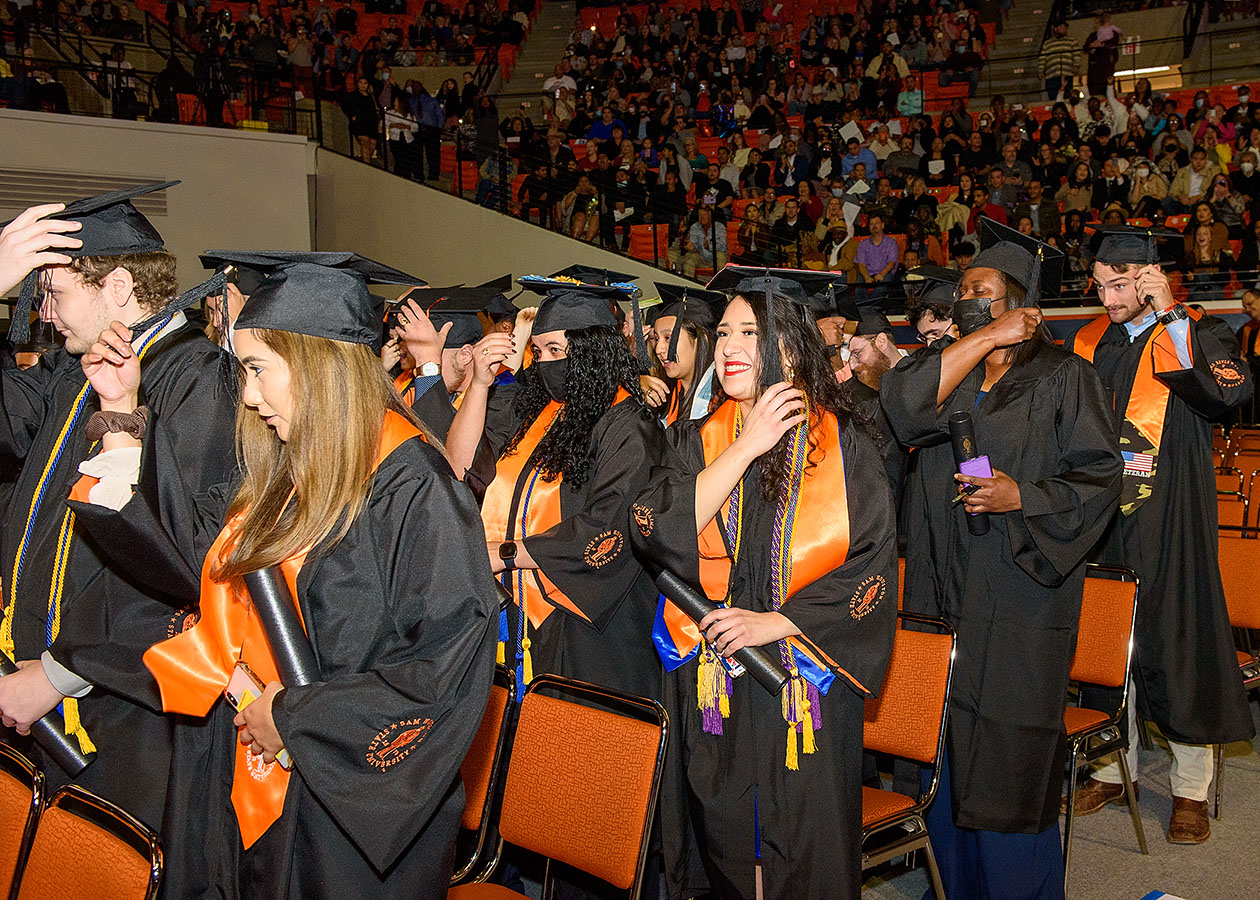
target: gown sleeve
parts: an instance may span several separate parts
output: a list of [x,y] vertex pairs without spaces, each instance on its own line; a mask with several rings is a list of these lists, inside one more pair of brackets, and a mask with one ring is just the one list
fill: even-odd
[[0,454],[16,460],[24,459],[42,424],[48,408],[46,392],[52,379],[54,366],[65,358],[62,351],[44,354],[36,365],[24,370],[17,367],[10,357],[0,369],[0,402],[3,406],[3,414],[0,418]]
[[1079,357],[1069,355],[1053,375],[1047,388],[1054,392],[1057,415],[1054,424],[1054,437],[1059,453],[1058,473],[1042,480],[1019,483],[1022,508],[1006,515],[1012,552],[1016,563],[1039,583],[1052,587],[1061,584],[1095,545],[1113,516],[1119,498],[1123,465],[1105,394],[1096,371]]
[[898,578],[895,512],[889,487],[883,474],[883,462],[874,440],[851,424],[842,434],[850,539],[847,557],[841,565],[798,590],[783,604],[782,611],[801,631],[798,641],[817,648],[833,671],[859,696],[877,696],[891,651],[896,625]]
[[1188,320],[1192,366],[1184,369],[1175,355],[1156,347],[1154,356],[1155,374],[1196,413],[1203,418],[1214,419],[1250,400],[1254,388],[1250,367],[1242,357],[1237,337],[1222,320],[1212,316],[1206,316],[1197,321]]
[[362,671],[335,675],[320,683],[288,688],[276,696],[273,709],[274,722],[305,784],[372,864],[383,873],[415,839],[447,796],[478,728],[486,704],[494,665],[498,601],[484,548],[481,522],[471,496],[447,471],[413,476],[391,493],[375,496],[359,522],[369,533],[353,538],[355,567],[366,574],[365,589],[346,601],[362,603],[364,616],[386,616],[398,638],[388,650],[362,662]]
[[221,482],[235,465],[232,451],[233,401],[210,380],[218,376],[213,368],[197,374],[191,367],[171,377],[164,390],[149,399],[152,408],[141,458],[141,478],[136,493],[120,512],[70,500],[76,519],[123,577],[110,577],[103,585],[98,604],[66,604],[60,634],[48,649],[57,661],[85,679],[161,711],[156,685],[142,658],[147,648],[181,630],[199,599],[201,562],[221,527],[228,490]]
[[903,445],[922,447],[938,445],[949,440],[948,418],[955,409],[970,409],[974,404],[982,377],[982,370],[978,367],[968,374],[943,405],[938,410],[937,397],[941,374],[941,359],[946,343],[938,342],[921,354],[905,358],[881,377],[879,391],[880,401],[893,434]]
[[[587,621],[598,631],[603,631],[637,581],[641,568],[625,538],[633,501],[647,483],[651,468],[660,458],[664,439],[662,430],[653,413],[633,400],[625,400],[596,425],[594,460],[588,480],[580,491],[581,509],[545,531],[525,538],[522,543],[540,569],[581,611]],[[561,612],[572,614],[561,605]]]

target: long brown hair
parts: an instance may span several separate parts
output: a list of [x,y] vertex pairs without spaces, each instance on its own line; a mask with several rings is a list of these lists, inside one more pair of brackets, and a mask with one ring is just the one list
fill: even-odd
[[287,441],[282,441],[254,410],[239,402],[237,413],[237,451],[243,474],[242,484],[227,510],[228,519],[244,514],[227,557],[213,561],[212,578],[221,581],[277,564],[308,548],[323,544],[327,550],[344,537],[367,501],[386,410],[398,412],[418,427],[429,443],[441,450],[443,446],[414,416],[400,398],[378,360],[366,346],[273,330],[259,330],[254,334],[289,365],[294,414]]

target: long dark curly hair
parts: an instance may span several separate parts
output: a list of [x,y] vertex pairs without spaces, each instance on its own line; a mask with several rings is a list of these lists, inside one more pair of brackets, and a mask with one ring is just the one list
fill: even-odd
[[[853,399],[847,386],[837,381],[827,348],[811,314],[777,295],[773,301],[781,358],[792,373],[790,380],[795,387],[802,390],[813,409],[828,411],[835,415],[841,428],[856,426],[873,438],[882,451],[882,440],[869,417]],[[790,447],[793,431],[788,430],[775,446],[760,458],[760,491],[765,502],[776,502],[781,495],[790,476]],[[758,328],[758,359],[765,360],[768,352],[765,293],[748,292],[739,294],[752,308]],[[809,469],[818,464],[822,458],[811,433],[807,463]],[[728,399],[718,380],[713,408]]]
[[[566,401],[557,419],[538,445],[533,459],[545,481],[555,481],[558,476],[576,489],[589,478],[592,459],[591,437],[595,424],[611,407],[620,386],[642,403],[643,396],[639,383],[638,366],[623,337],[611,327],[596,326],[567,332],[569,367],[565,383]],[[514,410],[521,423],[504,452],[512,453],[530,427],[552,399],[532,367],[525,371],[521,389],[514,400]]]

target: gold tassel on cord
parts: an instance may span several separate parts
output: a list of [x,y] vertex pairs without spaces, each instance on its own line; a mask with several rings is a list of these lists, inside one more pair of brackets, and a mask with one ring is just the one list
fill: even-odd
[[785,763],[787,768],[792,771],[799,770],[797,739],[797,732],[794,724],[789,724],[787,738],[786,759]]
[[803,688],[804,697],[801,707],[801,718],[803,730],[803,752],[810,755],[816,751],[816,744],[813,724],[810,709],[811,705],[808,698],[807,688]]
[[501,665],[505,664],[505,643],[502,641],[497,642],[496,658],[497,664]]
[[63,714],[66,734],[75,736],[78,740],[82,753],[87,754],[96,752],[96,748],[82,724],[80,719],[77,699],[68,697],[63,700]]
[[530,684],[533,679],[532,659],[530,649],[532,642],[528,637],[522,638],[523,662],[523,677],[526,685]]

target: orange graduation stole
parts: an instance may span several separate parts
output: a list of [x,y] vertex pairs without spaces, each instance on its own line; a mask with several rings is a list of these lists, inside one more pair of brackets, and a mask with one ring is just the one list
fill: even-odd
[[[793,475],[780,502],[772,548],[772,608],[777,610],[802,588],[844,564],[849,550],[849,523],[845,474],[838,423],[834,415],[811,410],[809,435],[802,427],[791,433],[793,441]],[[816,683],[830,684],[828,671],[844,675],[863,692],[867,690],[803,634],[779,642],[780,655],[792,677],[783,697],[784,717],[789,726],[786,767],[797,770],[796,734],[803,734],[803,753],[813,753],[819,694]],[[707,596],[728,603],[733,565],[742,552],[742,486],[737,486],[698,537],[700,585]],[[729,716],[730,685],[725,670],[707,642],[703,643],[697,673],[697,701],[709,733],[721,734],[720,719]],[[711,465],[739,434],[740,410],[737,401],[726,400],[701,427],[705,466]],[[689,653],[704,640],[696,623],[666,600],[662,613],[665,625],[681,656]],[[808,467],[809,436],[814,440],[816,465]]]
[[[542,478],[538,466],[532,464],[532,458],[539,444],[563,410],[563,404],[553,400],[540,413],[511,452],[503,455],[496,464],[496,475],[486,492],[481,511],[487,541],[521,540],[555,527],[562,519],[560,493],[563,477],[559,475],[551,482]],[[520,624],[523,659],[523,680],[527,685],[532,679],[532,662],[526,624],[537,629],[558,605],[589,622],[589,617],[558,588],[541,569],[517,569],[503,576],[517,608],[525,614]],[[613,401],[614,406],[631,396],[620,387]],[[498,662],[503,663],[506,656],[501,634]]]
[[[1124,464],[1120,509],[1123,515],[1130,516],[1151,496],[1171,390],[1158,376],[1162,372],[1180,370],[1182,366],[1177,356],[1172,337],[1162,323],[1157,324],[1146,342],[1134,379],[1119,437]],[[1076,336],[1073,347],[1076,354],[1093,363],[1096,350],[1111,321],[1105,314],[1082,327]],[[1196,321],[1200,314],[1187,307],[1190,317]]]
[[1256,340],[1260,333],[1260,323],[1253,319],[1250,320],[1242,327],[1240,335],[1241,351],[1244,358],[1248,358],[1260,356],[1260,348],[1256,348]]
[[[204,717],[223,693],[238,660],[244,661],[265,684],[280,680],[262,626],[253,613],[248,594],[239,578],[219,583],[210,578],[211,569],[233,548],[243,513],[230,519],[212,546],[202,567],[200,619],[184,632],[154,645],[144,655],[144,661],[159,685],[164,711]],[[275,763],[266,764],[238,741],[231,798],[245,849],[251,847],[281,814],[291,773]],[[403,417],[391,411],[385,414],[376,467],[407,439],[419,436],[419,431]],[[299,597],[296,582],[309,548],[282,562],[280,567],[293,597]]]
[[414,388],[415,370],[404,370],[394,379],[394,386],[408,407],[413,406],[415,401],[415,392]]
[[665,422],[666,426],[674,424],[680,416],[683,393],[681,384],[680,382],[675,384],[671,392],[670,399],[665,416]]

